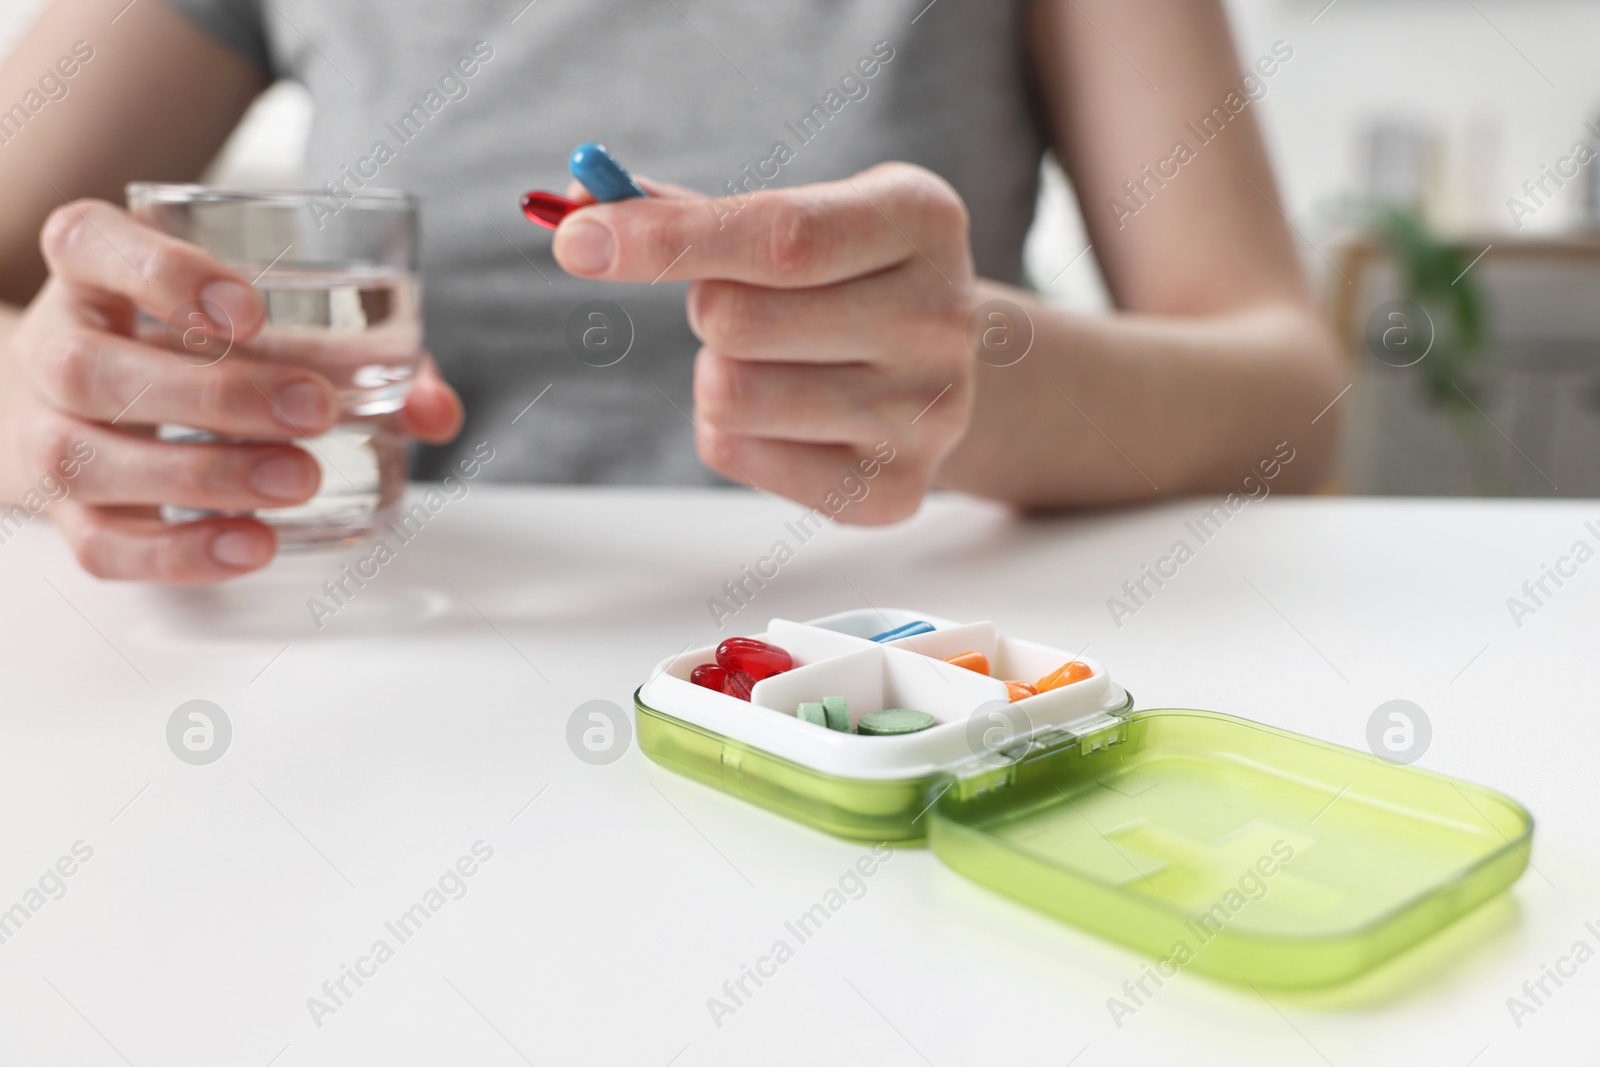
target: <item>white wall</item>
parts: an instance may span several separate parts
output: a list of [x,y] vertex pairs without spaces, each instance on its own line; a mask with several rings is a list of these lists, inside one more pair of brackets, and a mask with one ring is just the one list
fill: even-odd
[[[1515,232],[1504,201],[1571,149],[1585,122],[1600,115],[1600,2],[1569,0],[1333,0],[1228,0],[1241,60],[1246,65],[1280,39],[1293,46],[1296,55],[1269,84],[1269,95],[1256,104],[1289,211],[1300,230],[1321,246],[1333,235],[1333,204],[1360,185],[1360,130],[1371,120],[1388,117],[1422,121],[1442,134],[1441,223],[1458,230]],[[1048,282],[1085,245],[1071,214],[1075,209],[1057,180],[1048,191],[1029,252],[1032,277]],[[1576,223],[1580,212],[1579,182],[1573,182],[1525,222],[1524,235],[1557,232]],[[1087,256],[1050,290],[1055,298],[1073,307],[1100,307],[1104,292]],[[1327,264],[1311,249],[1301,246],[1302,258],[1313,277],[1326,281]]]
[[[1354,132],[1359,123],[1379,115],[1417,116],[1446,129],[1455,143],[1448,157],[1457,173],[1470,166],[1493,174],[1491,222],[1509,228],[1504,202],[1526,180],[1567,151],[1600,106],[1600,64],[1595,63],[1595,48],[1600,39],[1600,3],[1557,0],[1338,0],[1311,25],[1324,0],[1229,0],[1242,53],[1251,57],[1279,37],[1296,47],[1295,59],[1272,84],[1272,94],[1262,105],[1262,115],[1294,215],[1303,217],[1352,182],[1356,162]],[[1464,131],[1474,114],[1486,116],[1500,129],[1500,152],[1463,152]],[[1529,223],[1529,230],[1559,228],[1571,218],[1554,206]]]

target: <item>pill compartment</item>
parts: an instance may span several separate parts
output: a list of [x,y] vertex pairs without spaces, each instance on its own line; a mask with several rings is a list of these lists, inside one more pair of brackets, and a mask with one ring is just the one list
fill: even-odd
[[[766,678],[754,686],[751,703],[792,715],[802,701],[818,701],[827,696],[842,696],[848,703],[852,727],[866,714],[890,708],[913,708],[933,715],[937,725],[905,739],[935,735],[942,739],[948,732],[944,727],[964,722],[973,710],[988,702],[1007,700],[1004,683],[968,670],[902,650],[886,647],[867,647]],[[893,764],[903,765],[906,757],[895,750]],[[894,752],[876,745],[870,752]],[[926,738],[918,744],[928,746]]]
[[1016,711],[1030,720],[1037,717],[1046,723],[1058,718],[1058,708],[1071,708],[1080,698],[1079,685],[1091,686],[1104,677],[1104,670],[1092,660],[1043,645],[1000,634],[994,623],[988,621],[962,625],[952,625],[888,642],[887,647],[919,654],[930,659],[941,661],[968,651],[980,652],[989,662],[991,679],[999,682],[999,699],[1005,699],[1004,679],[1034,683],[1066,662],[1074,659],[1091,667],[1094,672],[1089,679],[1030,697],[1015,704]]
[[[714,661],[714,646],[691,650],[663,662],[635,696],[640,746],[649,758],[693,778],[829,832],[854,839],[911,843],[925,838],[929,789],[954,768],[984,754],[989,744],[1022,742],[1037,733],[1098,721],[1131,709],[1131,698],[1092,660],[1093,677],[1011,707],[1032,706],[1025,714],[1009,714],[997,728],[973,728],[974,714],[1008,709],[1004,683],[894,644],[874,643],[869,636],[911,621],[921,620],[948,631],[966,641],[968,632],[997,635],[992,622],[967,626],[901,609],[853,611],[806,623],[775,619],[756,637],[789,651],[797,666],[756,683],[748,703],[689,682],[694,666]],[[826,696],[845,696],[853,724],[865,713],[891,707],[906,707],[931,713],[937,725],[917,733],[886,737],[846,734],[800,721],[794,714],[800,701],[817,701]],[[1050,670],[1071,658],[1066,652],[1046,650]]]
[[1069,660],[1082,658],[1060,650],[1012,637],[1002,637],[995,624],[987,621],[962,625],[954,625],[888,642],[887,647],[918,653],[937,660],[944,660],[967,651],[976,651],[984,655],[990,664],[990,675],[995,678],[1033,682]]
[[861,609],[843,612],[814,620],[808,625],[866,639],[913,622],[925,622],[939,629],[953,628],[958,624],[951,621],[901,608]]
[[[713,646],[666,659],[635,695],[640,746],[649,758],[670,769],[808,825],[851,839],[929,845],[948,866],[1010,898],[1152,955],[1164,975],[1184,970],[1269,986],[1316,986],[1352,978],[1430,936],[1513,884],[1527,866],[1534,822],[1524,808],[1492,790],[1219,713],[1176,709],[1131,712],[1132,699],[1095,660],[1004,634],[991,622],[961,624],[901,609],[847,612],[806,623],[775,619],[759,637],[790,651],[796,667],[756,683],[749,703],[689,683],[692,667],[714,660]],[[854,722],[867,712],[900,705],[929,712],[937,725],[917,733],[883,738],[837,732],[795,718],[797,704],[844,695]],[[1075,658],[1091,667],[1090,677],[1009,705],[1003,680],[1031,681]],[[932,623],[934,631],[880,644],[869,637],[917,619]],[[942,662],[967,650],[987,657],[992,677]]]

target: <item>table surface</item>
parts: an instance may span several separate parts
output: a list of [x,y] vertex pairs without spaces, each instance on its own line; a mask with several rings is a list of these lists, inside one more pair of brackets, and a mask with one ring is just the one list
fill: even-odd
[[[0,547],[0,655],[6,691],[0,737],[0,907],[32,912],[0,947],[0,1063],[99,1065],[411,1063],[804,1064],[1496,1064],[1597,1062],[1600,927],[1600,720],[1594,712],[1600,564],[1586,561],[1531,614],[1514,621],[1506,601],[1582,542],[1600,546],[1600,508],[1585,503],[1266,499],[1239,512],[1133,615],[1114,622],[1106,601],[1188,532],[1204,501],[1030,523],[962,498],[934,498],[914,521],[892,529],[824,528],[719,631],[706,604],[781,539],[798,506],[744,493],[475,488],[440,511],[317,626],[308,602],[356,556],[301,556],[218,590],[184,591],[99,582],[81,573],[43,520]],[[1107,1006],[1146,959],[1000,897],[945,868],[926,850],[901,850],[729,1015],[708,1005],[751,966],[867,852],[667,772],[632,749],[606,766],[582,762],[567,744],[569,717],[588,700],[624,705],[659,659],[728,634],[863,606],[905,606],[956,619],[993,618],[1008,632],[1096,656],[1147,706],[1214,708],[1360,749],[1376,706],[1403,697],[1426,710],[1433,738],[1419,765],[1507,791],[1538,818],[1533,865],[1511,892],[1355,985],[1316,993],[1253,993],[1184,972],[1120,1019]],[[198,767],[175,757],[166,735],[175,708],[198,698],[222,707],[233,730],[225,755]],[[402,941],[388,927],[417,902],[438,908]],[[357,966],[369,975],[334,1001],[322,987]],[[473,849],[489,854],[467,879],[448,874]]]

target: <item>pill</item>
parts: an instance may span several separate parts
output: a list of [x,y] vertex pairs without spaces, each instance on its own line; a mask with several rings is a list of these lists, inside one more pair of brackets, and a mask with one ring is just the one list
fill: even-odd
[[567,214],[584,205],[553,193],[541,191],[532,191],[523,195],[520,202],[523,213],[531,221],[550,229],[555,229]]
[[727,672],[723,683],[722,690],[725,694],[747,702],[751,700],[751,693],[756,680],[748,673],[741,671],[733,670]]
[[803,702],[798,705],[796,717],[802,721],[821,727],[828,726],[823,703],[817,702]]
[[1078,661],[1069,661],[1040,679],[1036,685],[1039,693],[1065,686],[1091,677],[1093,672],[1088,665]]
[[821,704],[825,714],[826,724],[829,729],[847,733],[851,732],[851,722],[847,702],[842,696],[827,696],[822,699]]
[[596,143],[585,143],[574,149],[569,160],[569,172],[601,203],[648,196],[645,192],[611,155],[604,146]]
[[914,733],[934,726],[936,721],[932,715],[921,711],[909,709],[885,709],[862,716],[857,725],[858,731],[861,735],[884,736]]
[[717,664],[700,664],[691,671],[690,679],[693,684],[724,693],[746,701],[751,699],[751,691],[756,680],[746,672],[730,670]]
[[946,658],[945,662],[985,675],[990,674],[990,667],[986,656],[976,651],[967,651]]
[[693,684],[719,691],[723,689],[728,671],[724,668],[715,664],[700,664],[693,668],[689,679]]
[[742,671],[757,681],[793,668],[793,660],[789,653],[782,649],[762,641],[746,637],[730,637],[717,646],[715,656],[717,664],[730,671]]
[[919,620],[879,633],[870,639],[875,642],[885,642],[924,633],[933,632],[935,628],[931,624]]
[[1017,681],[1006,681],[1009,702],[1016,702],[1035,695],[1040,691],[1034,686],[1028,683]]

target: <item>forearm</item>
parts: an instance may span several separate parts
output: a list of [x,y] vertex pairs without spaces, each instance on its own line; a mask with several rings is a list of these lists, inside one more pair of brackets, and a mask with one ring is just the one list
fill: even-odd
[[1087,316],[1053,307],[1022,290],[984,281],[982,299],[1005,299],[1025,309],[1034,329],[1033,347],[1019,363],[1003,367],[980,364],[972,427],[941,468],[939,485],[1031,509],[1119,503],[1168,494],[1224,492],[1232,489],[1283,441],[1295,448],[1295,462],[1284,467],[1275,488],[1301,491],[1316,485],[1325,472],[1337,437],[1338,409],[1322,413],[1343,386],[1334,343],[1311,309],[1290,302],[1209,317]]

